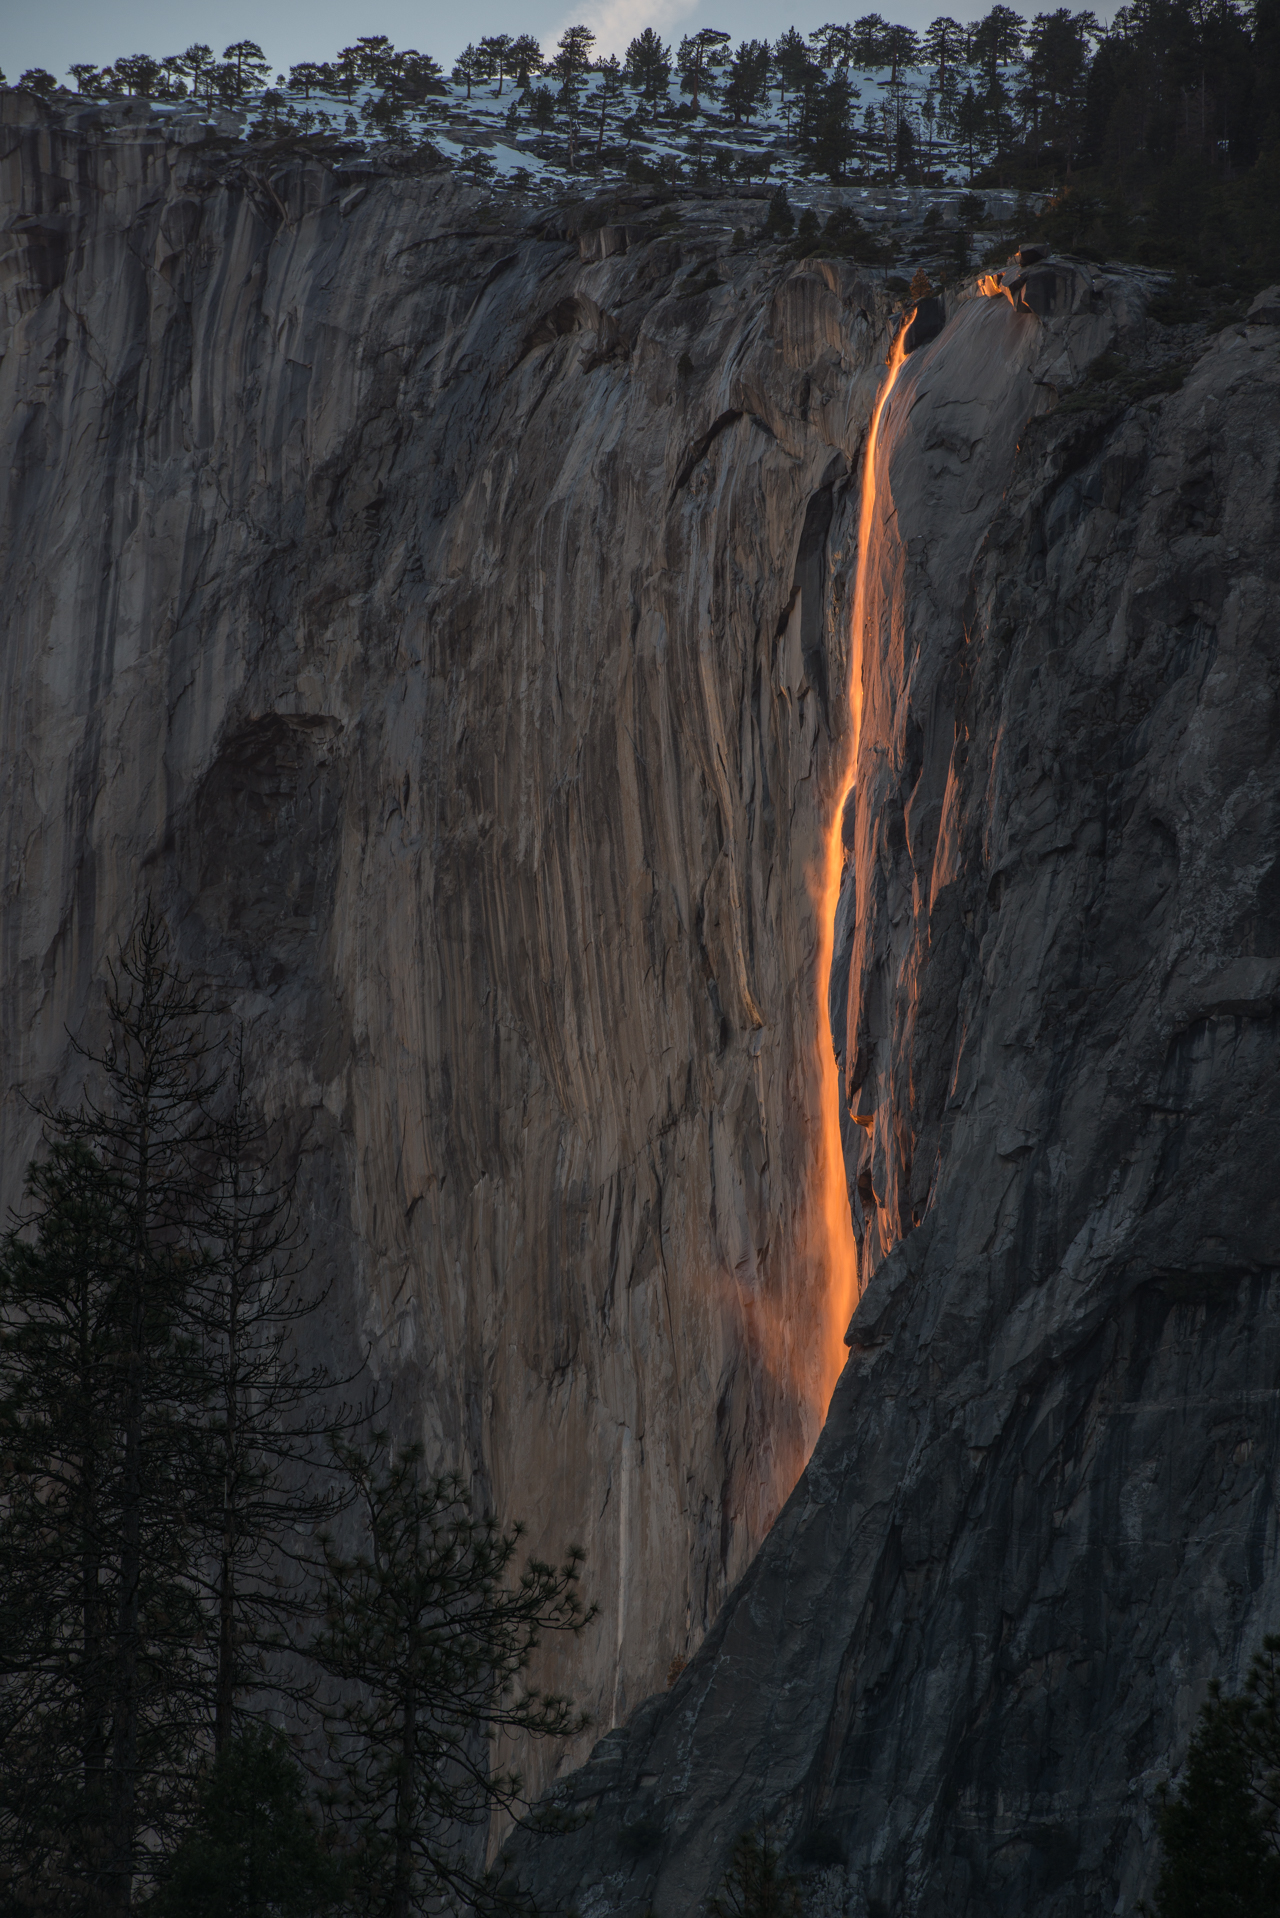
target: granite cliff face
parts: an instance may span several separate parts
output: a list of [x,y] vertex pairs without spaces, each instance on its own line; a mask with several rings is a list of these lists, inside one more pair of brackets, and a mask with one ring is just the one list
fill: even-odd
[[580,1541],[603,1618],[561,1677],[606,1725],[664,1682],[671,1659],[694,1649],[797,1479],[843,1356],[812,1192],[820,993],[808,875],[821,843],[849,643],[825,577],[883,348],[885,297],[850,274],[771,267],[729,245],[735,208],[683,205],[677,234],[641,203],[618,219],[494,208],[446,179],[341,174],[135,130],[55,125],[28,96],[5,95],[0,501],[4,603],[3,1194],[12,1202],[35,1139],[27,1098],[74,1087],[73,1033],[94,1017],[93,981],[145,890],[247,1030],[252,1080],[296,1170],[318,1271],[335,1278],[332,1339],[343,1367],[362,1355],[439,1458],[460,1459],[546,1553]]
[[[1232,1680],[1279,1617],[1276,1079],[1280,1063],[1280,732],[1274,626],[1280,570],[1280,340],[1273,325],[1233,328],[1202,350],[1179,392],[1140,403],[1101,376],[1103,349],[1137,352],[1147,334],[1136,280],[1060,263],[1035,270],[1015,303],[995,287],[908,361],[886,411],[872,530],[863,726],[841,917],[848,968],[845,1083],[859,1139],[853,1169],[867,1286],[850,1326],[850,1359],[810,1466],[757,1558],[678,1686],[605,1740],[564,1794],[595,1814],[578,1837],[538,1857],[538,1883],[584,1912],[694,1912],[743,1826],[762,1819],[803,1867],[811,1912],[959,1914],[1130,1912],[1151,1882],[1153,1788],[1180,1756],[1210,1677]],[[624,1839],[643,1819],[654,1845],[638,1858]]]
[[[594,1817],[523,1864],[545,1893],[584,1912],[692,1914],[745,1823],[765,1816],[796,1858],[840,1856],[808,1883],[813,1912],[1070,1913],[1130,1908],[1150,1866],[1148,1788],[1179,1750],[1207,1678],[1231,1675],[1276,1617],[1276,1052],[1280,975],[1275,608],[1280,380],[1274,327],[1222,334],[1166,397],[1100,374],[1098,355],[1160,356],[1138,277],[1057,263],[959,305],[907,361],[882,421],[860,658],[849,640],[861,443],[892,328],[885,296],[847,269],[731,247],[732,209],[518,216],[433,178],[359,178],[131,133],[57,128],[9,95],[2,142],[4,738],[3,1197],[15,1196],[34,1135],[20,1095],[68,1089],[96,970],[146,889],[247,1027],[255,1084],[288,1141],[320,1267],[337,1276],[334,1345],[364,1355],[439,1453],[461,1457],[546,1550],[580,1538],[603,1615],[570,1680],[612,1733],[561,1790]],[[823,1437],[771,1531],[816,1433],[844,1320],[817,1196],[823,1152],[814,886],[850,727],[850,672],[864,702],[831,989],[848,1173],[866,1288]],[[707,1635],[674,1689],[635,1707]]]

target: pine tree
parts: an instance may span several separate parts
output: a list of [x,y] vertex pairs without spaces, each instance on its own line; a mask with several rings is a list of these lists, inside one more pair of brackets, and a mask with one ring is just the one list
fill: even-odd
[[1089,39],[1101,33],[1094,13],[1086,11],[1073,15],[1064,7],[1049,15],[1039,14],[1026,30],[1026,61],[1018,101],[1024,123],[1036,137],[1060,142],[1066,151],[1069,171],[1084,102],[1089,60]]
[[165,1870],[160,1891],[147,1908],[149,1918],[315,1918],[332,1909],[342,1890],[341,1869],[324,1844],[308,1799],[305,1777],[280,1733],[253,1726],[238,1734],[203,1775],[192,1821]]
[[359,77],[372,84],[381,84],[388,62],[394,59],[395,49],[389,37],[384,35],[366,35],[358,37],[355,48]]
[[237,81],[237,98],[262,88],[271,70],[261,47],[255,42],[245,39],[231,44],[224,49],[223,60],[234,67]]
[[483,61],[478,49],[473,43],[468,43],[458,56],[451,75],[453,82],[466,85],[466,98],[470,101],[473,83],[477,80],[483,78]]
[[77,1108],[45,1112],[48,1152],[28,1174],[29,1210],[0,1256],[0,1413],[12,1464],[0,1533],[0,1685],[10,1728],[0,1760],[0,1852],[11,1875],[43,1856],[53,1879],[96,1910],[127,1912],[149,1833],[162,1839],[181,1812],[183,1761],[199,1731],[202,1622],[192,1569],[211,1456],[200,1432],[205,1380],[187,1309],[203,1251],[191,1221],[200,1163],[211,1141],[204,1103],[214,1088],[199,992],[170,962],[165,928],[146,911],[110,977],[107,1043],[82,1055],[95,1077]]
[[494,1808],[514,1809],[524,1801],[520,1776],[490,1769],[489,1740],[499,1730],[562,1739],[586,1724],[565,1698],[526,1688],[523,1679],[534,1651],[545,1632],[579,1633],[592,1617],[577,1595],[581,1553],[572,1550],[559,1568],[530,1559],[514,1586],[507,1581],[521,1531],[475,1513],[458,1478],[427,1474],[417,1447],[391,1457],[383,1439],[367,1449],[338,1442],[337,1453],[359,1497],[364,1540],[353,1556],[325,1538],[321,1628],[310,1649],[318,1668],[341,1688],[330,1712],[332,1746],[342,1770],[333,1805],[350,1845],[353,1909],[369,1918],[402,1918],[444,1905],[483,1912],[512,1909],[509,1892],[466,1855],[459,1835],[483,1826]]
[[274,136],[280,131],[285,103],[283,94],[275,88],[267,88],[262,92],[258,103],[259,119],[250,126],[250,133]]
[[824,87],[812,113],[806,133],[806,143],[816,165],[835,183],[841,180],[856,149],[856,143],[851,120],[852,106],[856,93],[848,80],[837,76]]
[[203,94],[207,101],[211,96],[211,76],[216,64],[211,46],[202,43],[192,43],[178,59],[179,68],[191,76],[192,94],[198,97]]
[[187,98],[187,88],[183,79],[183,61],[180,55],[169,55],[158,61],[159,75],[155,83],[152,97],[161,101],[174,102]]
[[213,1497],[202,1503],[203,1532],[200,1559],[214,1638],[213,1729],[215,1751],[223,1751],[258,1697],[293,1690],[278,1656],[306,1609],[307,1595],[292,1540],[332,1518],[342,1497],[318,1441],[353,1424],[354,1415],[334,1400],[340,1388],[321,1364],[300,1365],[296,1355],[297,1332],[324,1301],[305,1290],[307,1264],[289,1196],[276,1172],[266,1129],[251,1107],[241,1041],[225,1069],[224,1110],[215,1117],[196,1220],[203,1252],[187,1309],[198,1330],[209,1399],[206,1427]]
[[318,1301],[305,1294],[298,1233],[262,1127],[250,1108],[243,1059],[210,1038],[204,995],[173,960],[163,922],[144,910],[109,980],[105,1045],[82,1053],[91,1078],[78,1107],[45,1111],[47,1149],[28,1172],[28,1210],[0,1248],[0,1438],[7,1487],[0,1523],[0,1882],[29,1903],[44,1886],[61,1910],[119,1914],[183,1820],[199,1751],[224,1749],[265,1697],[306,1693],[279,1653],[298,1628],[307,1596],[292,1541],[339,1509],[339,1481],[324,1472],[316,1440],[350,1424],[324,1368],[296,1361],[296,1333]]
[[531,35],[525,34],[516,37],[512,42],[508,53],[509,69],[515,75],[515,84],[521,91],[528,90],[532,77],[541,71],[542,59],[540,43]]
[[548,64],[548,70],[560,80],[560,100],[571,120],[576,116],[579,92],[591,64],[591,50],[596,36],[587,26],[577,25],[569,27],[560,37],[556,54]]
[[332,65],[336,89],[350,105],[353,100],[355,90],[361,78],[364,58],[361,47],[357,45],[342,48]]
[[1165,1795],[1157,1822],[1164,1855],[1156,1889],[1157,1918],[1245,1918],[1280,1909],[1280,1638],[1267,1637],[1262,1651],[1253,1658],[1242,1695],[1225,1697],[1216,1684],[1202,1709],[1176,1797]]
[[947,77],[952,67],[964,57],[964,33],[959,23],[948,16],[939,16],[931,22],[922,39],[922,51],[925,58],[936,71],[938,91],[944,94],[947,88]]
[[646,28],[628,44],[624,70],[629,84],[636,88],[655,114],[659,100],[666,96],[672,69],[670,47],[664,44],[654,29]]
[[956,104],[953,120],[955,132],[966,149],[969,183],[973,181],[976,157],[984,142],[987,128],[987,118],[982,101],[978,99],[971,83]]
[[887,64],[885,41],[890,29],[888,24],[877,12],[860,17],[854,24],[854,61],[865,70],[874,69]]
[[159,63],[148,55],[139,54],[131,56],[122,56],[114,62],[114,73],[131,96],[152,97],[161,71]]
[[1024,20],[1012,9],[1002,4],[994,6],[987,15],[970,30],[969,60],[983,67],[989,90],[998,84],[1000,66],[1017,61],[1021,50],[1025,27]]
[[96,1159],[79,1147],[59,1141],[28,1173],[26,1231],[10,1235],[0,1261],[0,1444],[7,1495],[0,1530],[0,1888],[38,1911],[41,1885],[81,1909],[101,1887],[109,1841],[109,1764],[113,1697],[112,1631],[119,1543],[118,1386],[128,1357],[122,1294],[127,1286],[128,1232],[117,1195]]
[[319,90],[325,85],[325,69],[321,64],[313,62],[303,62],[289,68],[288,80],[290,89],[296,92],[302,92],[304,99],[309,99],[312,88]]
[[510,70],[511,51],[513,44],[512,37],[506,33],[482,37],[478,50],[484,65],[484,78],[489,79],[497,78],[495,97],[501,97],[504,79]]
[[681,91],[691,94],[691,105],[696,113],[703,93],[714,97],[717,90],[714,74],[722,62],[722,49],[730,40],[730,34],[717,29],[704,28],[693,35],[682,38],[677,56],[677,65],[681,75]]
[[434,58],[410,47],[399,52],[388,62],[384,84],[393,97],[419,102],[446,93],[442,68]]
[[829,23],[809,33],[809,41],[818,62],[826,71],[846,73],[850,62],[854,58],[856,47],[856,37],[852,28]]
[[240,72],[235,62],[225,60],[217,63],[208,71],[207,80],[210,101],[216,98],[225,108],[234,109],[238,107],[244,96],[244,89]]
[[597,143],[597,160],[603,152],[609,111],[623,96],[623,70],[615,55],[611,55],[599,65],[600,85],[598,91],[598,102],[600,110],[600,119]]
[[751,116],[757,106],[766,100],[771,59],[768,43],[760,40],[742,41],[732,58],[724,96],[724,105],[736,124]]
[[778,80],[781,99],[785,102],[787,89],[797,90],[800,85],[804,74],[810,63],[809,52],[804,38],[795,27],[790,27],[776,42],[773,49],[773,66]]

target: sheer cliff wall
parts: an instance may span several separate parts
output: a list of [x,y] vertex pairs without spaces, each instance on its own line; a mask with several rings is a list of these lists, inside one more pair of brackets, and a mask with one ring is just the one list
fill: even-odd
[[57,128],[11,93],[3,150],[0,528],[3,608],[3,1194],[12,1203],[37,1136],[26,1100],[75,1094],[71,1033],[93,1030],[95,979],[145,893],[167,913],[181,952],[245,1025],[252,1083],[295,1171],[335,1362],[395,1384],[395,1422],[467,1469],[544,1554],[581,1542],[601,1619],[559,1676],[607,1727],[696,1645],[793,1485],[815,1436],[833,1374],[824,1249],[810,1213],[819,1000],[809,876],[830,807],[831,736],[843,727],[848,621],[827,583],[850,525],[850,478],[884,349],[884,307],[847,272],[778,270],[729,248],[723,208],[664,237],[652,207],[627,226],[585,230],[427,178],[365,178],[140,135]]
[[[966,303],[905,366],[884,416],[870,541],[864,712],[837,959],[847,970],[845,1084],[856,1133],[857,1222],[870,1279],[852,1321],[850,1359],[813,1458],[781,1518],[678,1685],[610,1734],[565,1792],[590,1821],[531,1865],[540,1890],[583,1913],[693,1913],[724,1871],[736,1833],[760,1820],[805,1879],[807,1912],[997,1918],[1134,1911],[1154,1880],[1153,1800],[1160,1779],[1179,1764],[1210,1679],[1233,1683],[1280,1616],[1280,1183],[1280,658],[1280,338],[1274,325],[1238,326],[1196,346],[1181,391],[1136,401],[1088,371],[1106,347],[1151,350],[1140,275],[1050,262],[1016,290]],[[618,1835],[642,1820],[654,1842],[640,1855]]]
[[[25,1097],[74,1091],[73,1032],[97,1016],[92,983],[145,891],[246,1029],[255,1087],[287,1144],[340,1359],[364,1359],[438,1457],[461,1460],[545,1552],[580,1539],[602,1617],[563,1676],[613,1731],[563,1789],[591,1820],[524,1864],[549,1899],[583,1913],[693,1914],[745,1823],[765,1817],[793,1860],[839,1857],[808,1883],[812,1912],[1066,1916],[1130,1908],[1151,1873],[1150,1799],[1213,1675],[1231,1679],[1277,1615],[1277,1051],[1280,968],[1277,670],[1280,359],[1275,328],[1231,329],[1198,354],[1179,392],[1132,402],[1087,371],[1104,350],[1149,351],[1142,278],[1059,262],[1023,291],[967,300],[907,362],[882,425],[862,658],[848,635],[860,451],[890,316],[852,271],[732,248],[724,208],[595,228],[580,215],[500,212],[446,182],[342,173],[45,124],[8,102],[1,151],[0,564],[3,568],[2,1197],[15,1198],[36,1136]],[[831,994],[865,1294],[818,1450],[770,1531],[817,1430],[831,1367],[832,1279],[814,1206],[821,985],[811,890],[847,736],[851,671],[864,708]]]

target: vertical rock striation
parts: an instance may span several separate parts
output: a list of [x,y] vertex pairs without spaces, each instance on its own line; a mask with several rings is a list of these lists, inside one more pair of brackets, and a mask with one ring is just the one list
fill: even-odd
[[461,1460],[544,1554],[581,1541],[602,1620],[558,1676],[607,1724],[664,1680],[671,1658],[694,1648],[790,1490],[814,1440],[830,1383],[824,1247],[809,1210],[818,991],[808,873],[819,848],[848,642],[827,586],[884,326],[874,292],[830,268],[769,270],[728,246],[723,209],[686,206],[676,233],[641,204],[622,226],[490,206],[438,177],[373,177],[89,124],[63,129],[28,96],[4,95],[0,523],[3,604],[3,1194],[13,1202],[36,1137],[27,1099],[74,1090],[73,1033],[94,1017],[93,982],[145,891],[167,911],[182,950],[245,1024],[254,1083],[295,1173],[318,1272],[334,1279],[330,1336],[343,1370],[364,1358],[438,1457]]
[[[887,411],[871,551],[864,719],[841,924],[848,967],[846,1084],[858,1137],[854,1170],[867,1287],[850,1327],[850,1360],[813,1459],[771,1535],[679,1684],[609,1737],[564,1794],[595,1813],[579,1836],[537,1858],[538,1883],[584,1912],[694,1912],[745,1824],[766,1819],[794,1861],[826,1860],[810,1887],[814,1910],[1009,1915],[1131,1910],[1153,1874],[1151,1796],[1182,1751],[1209,1678],[1233,1679],[1280,1614],[1276,1475],[1280,1462],[1276,1083],[1280,1069],[1280,732],[1273,616],[1280,584],[1280,338],[1271,324],[1229,329],[1190,368],[1180,391],[1135,402],[1087,371],[1105,348],[1138,349],[1144,336],[1138,279],[1059,263],[1040,270],[1027,300],[974,299],[908,363]],[[662,1840],[639,1859],[617,1837],[643,1813]]]
[[[595,1816],[524,1863],[546,1893],[584,1912],[692,1913],[748,1820],[767,1817],[796,1859],[826,1856],[826,1907],[976,1915],[1128,1909],[1150,1870],[1149,1788],[1179,1750],[1208,1676],[1231,1677],[1276,1615],[1277,692],[1275,655],[1280,372],[1274,326],[1229,330],[1165,397],[1088,372],[1105,349],[1146,350],[1141,277],[1054,263],[960,307],[911,357],[886,412],[872,531],[860,751],[831,988],[864,1295],[824,1436],[779,1518],[825,1403],[833,1284],[813,1197],[818,1147],[814,882],[846,726],[859,446],[887,337],[884,299],[829,262],[785,267],[725,244],[723,211],[516,214],[432,178],[367,176],[88,125],[70,130],[11,93],[0,126],[0,567],[4,576],[1,1196],[14,1199],[36,1135],[24,1097],[75,1090],[71,1030],[95,1018],[94,977],[145,890],[246,1029],[256,1087],[286,1145],[320,1272],[336,1276],[331,1342],[395,1384],[399,1416],[529,1525],[540,1550],[582,1540],[603,1616],[570,1681],[612,1732],[561,1790]],[[708,1633],[674,1690],[633,1708]]]

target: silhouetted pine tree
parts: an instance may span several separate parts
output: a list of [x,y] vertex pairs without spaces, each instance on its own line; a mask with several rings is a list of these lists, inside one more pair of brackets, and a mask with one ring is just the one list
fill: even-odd
[[210,1744],[221,1750],[264,1696],[305,1692],[282,1652],[308,1600],[293,1542],[338,1509],[341,1487],[314,1441],[342,1417],[323,1366],[298,1361],[295,1339],[316,1301],[304,1295],[297,1231],[261,1125],[249,1104],[242,1058],[211,1039],[204,995],[173,959],[163,923],[145,910],[110,977],[105,1045],[83,1053],[91,1078],[78,1107],[45,1111],[47,1150],[28,1171],[28,1208],[0,1249],[0,1426],[5,1494],[0,1510],[0,1891],[34,1910],[121,1914],[188,1814],[197,1761]]
[[202,1775],[193,1821],[165,1869],[160,1892],[147,1906],[148,1918],[322,1918],[340,1898],[343,1876],[337,1860],[325,1845],[309,1799],[306,1777],[280,1733],[252,1726],[238,1734]]
[[195,1216],[202,1252],[186,1308],[198,1331],[207,1402],[204,1426],[212,1493],[200,1506],[199,1576],[211,1623],[214,1746],[220,1752],[263,1697],[303,1691],[284,1654],[309,1603],[305,1568],[295,1543],[333,1516],[343,1500],[342,1483],[332,1471],[330,1447],[317,1442],[351,1426],[355,1416],[334,1398],[339,1389],[322,1363],[300,1361],[296,1341],[326,1295],[306,1290],[307,1263],[289,1193],[278,1173],[269,1135],[249,1100],[242,1044],[237,1042],[222,1076],[222,1109],[214,1115],[208,1168]]
[[628,83],[640,92],[642,98],[655,113],[658,102],[666,95],[672,70],[670,47],[664,44],[654,29],[646,28],[628,44],[624,70]]
[[354,1554],[325,1539],[321,1628],[310,1650],[319,1669],[340,1687],[330,1713],[331,1745],[342,1771],[332,1805],[349,1844],[351,1907],[368,1918],[408,1918],[411,1913],[459,1906],[484,1913],[520,1907],[511,1888],[467,1857],[466,1834],[487,1822],[491,1809],[520,1807],[524,1788],[519,1775],[491,1769],[489,1740],[495,1731],[514,1730],[540,1737],[568,1737],[587,1723],[565,1698],[524,1687],[532,1654],[545,1632],[580,1632],[592,1616],[576,1594],[582,1553],[572,1549],[560,1567],[530,1559],[514,1585],[507,1582],[521,1527],[504,1528],[490,1515],[477,1516],[458,1477],[426,1474],[417,1447],[395,1457],[381,1440],[365,1450],[340,1442],[336,1450],[358,1496],[363,1536]]
[[1164,1857],[1155,1895],[1158,1918],[1255,1918],[1280,1908],[1280,1640],[1269,1636],[1251,1663],[1243,1694],[1227,1698],[1216,1684],[1201,1711],[1177,1794],[1163,1802],[1158,1821]]
[[28,1175],[29,1210],[0,1253],[0,1411],[9,1468],[0,1543],[0,1869],[14,1889],[55,1898],[61,1910],[127,1912],[147,1833],[162,1837],[182,1814],[186,1759],[200,1724],[202,1623],[192,1571],[212,1456],[201,1426],[206,1381],[187,1306],[202,1254],[191,1221],[199,1168],[213,1141],[204,1108],[214,1087],[200,996],[187,976],[170,965],[164,927],[147,911],[110,977],[107,1044],[84,1055],[96,1077],[77,1108],[46,1112],[49,1151]]

